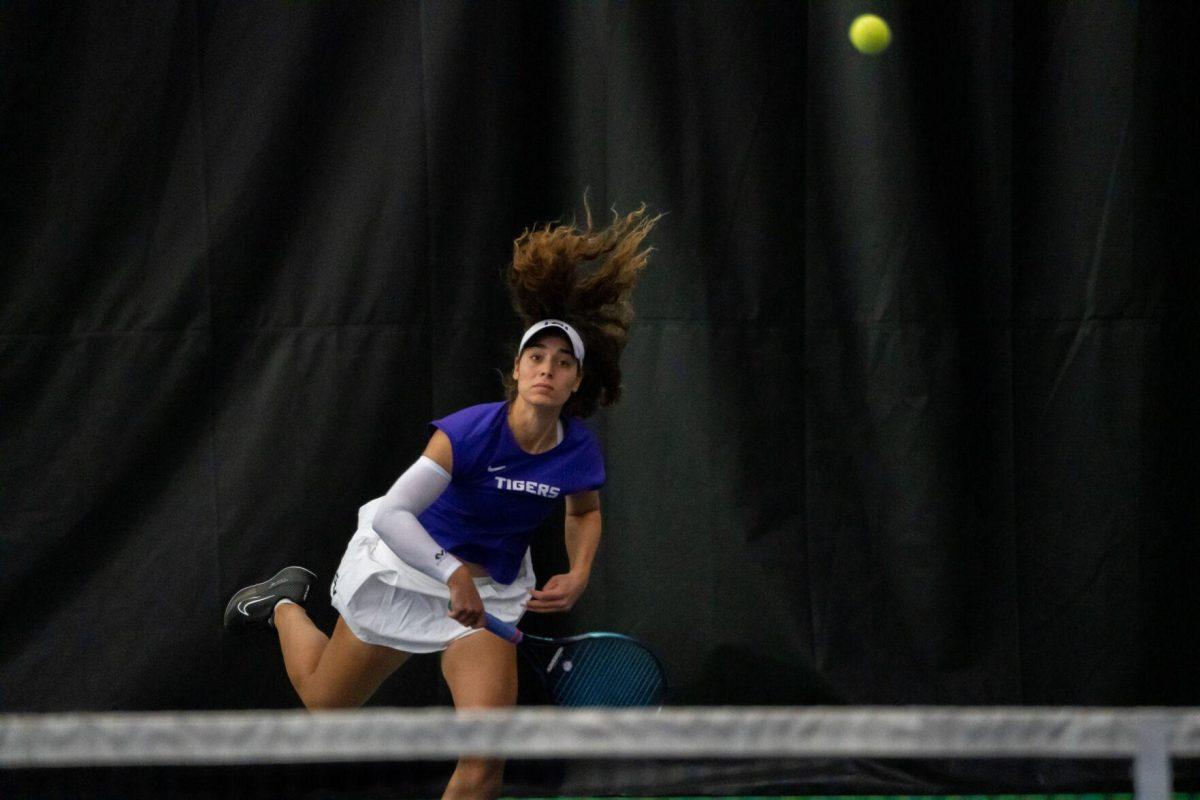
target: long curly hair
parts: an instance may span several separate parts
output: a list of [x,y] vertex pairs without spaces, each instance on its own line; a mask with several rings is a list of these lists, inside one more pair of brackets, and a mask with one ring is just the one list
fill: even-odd
[[[525,328],[545,318],[561,319],[576,328],[585,343],[582,385],[563,408],[564,414],[587,418],[600,406],[616,404],[621,394],[620,356],[626,344],[633,313],[631,294],[653,248],[641,248],[643,240],[662,215],[647,216],[645,204],[623,217],[614,210],[612,224],[596,230],[585,195],[586,225],[549,223],[526,230],[514,241],[512,262],[507,271],[511,302]],[[509,371],[502,372],[508,401],[516,399],[516,384]]]

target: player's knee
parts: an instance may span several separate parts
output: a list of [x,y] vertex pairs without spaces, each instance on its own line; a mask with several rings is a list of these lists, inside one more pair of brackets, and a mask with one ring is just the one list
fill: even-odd
[[339,708],[332,698],[328,698],[322,695],[303,695],[302,693],[301,698],[306,709],[311,711],[330,710]]
[[298,693],[306,709],[312,711],[341,709],[358,707],[361,703],[340,693],[330,691],[323,687],[307,686],[296,686]]

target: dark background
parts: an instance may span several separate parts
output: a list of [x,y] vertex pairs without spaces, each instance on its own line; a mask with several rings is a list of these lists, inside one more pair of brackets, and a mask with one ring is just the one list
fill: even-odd
[[[323,578],[312,616],[330,629],[326,590],[362,502],[382,493],[423,448],[429,418],[500,397],[499,376],[520,333],[501,282],[512,239],[530,224],[582,215],[583,190],[600,216],[645,202],[661,213],[626,355],[623,403],[592,418],[608,457],[602,551],[584,602],[567,618],[527,617],[529,630],[615,629],[641,638],[663,657],[679,704],[1198,704],[1196,406],[1199,208],[1197,2],[430,3],[162,2],[0,3],[0,709],[25,711],[296,706],[272,635],[225,637],[219,622],[227,595],[289,563],[304,563]],[[449,702],[433,659],[414,659],[375,698],[396,706]],[[845,39],[850,20],[867,10],[887,17],[896,38],[880,58],[860,56]],[[542,579],[565,563],[557,517],[534,546]]]

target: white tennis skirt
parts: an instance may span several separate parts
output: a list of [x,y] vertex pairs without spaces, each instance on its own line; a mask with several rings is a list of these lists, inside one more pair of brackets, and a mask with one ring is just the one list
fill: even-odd
[[[381,645],[414,654],[443,651],[455,640],[481,630],[463,626],[448,615],[449,587],[405,563],[375,533],[371,525],[379,501],[375,500],[360,508],[358,529],[350,541],[331,585],[331,602],[356,637],[367,643]],[[536,581],[527,549],[518,577],[510,584],[500,584],[488,577],[473,579],[487,611],[502,620],[516,625],[523,615]]]

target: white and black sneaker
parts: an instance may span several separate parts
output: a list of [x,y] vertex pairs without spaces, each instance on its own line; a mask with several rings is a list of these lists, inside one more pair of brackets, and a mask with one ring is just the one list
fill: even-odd
[[224,610],[224,627],[230,630],[261,622],[271,623],[275,606],[283,598],[302,605],[316,579],[315,573],[303,567],[290,566],[281,570],[270,579],[241,589],[232,596]]

